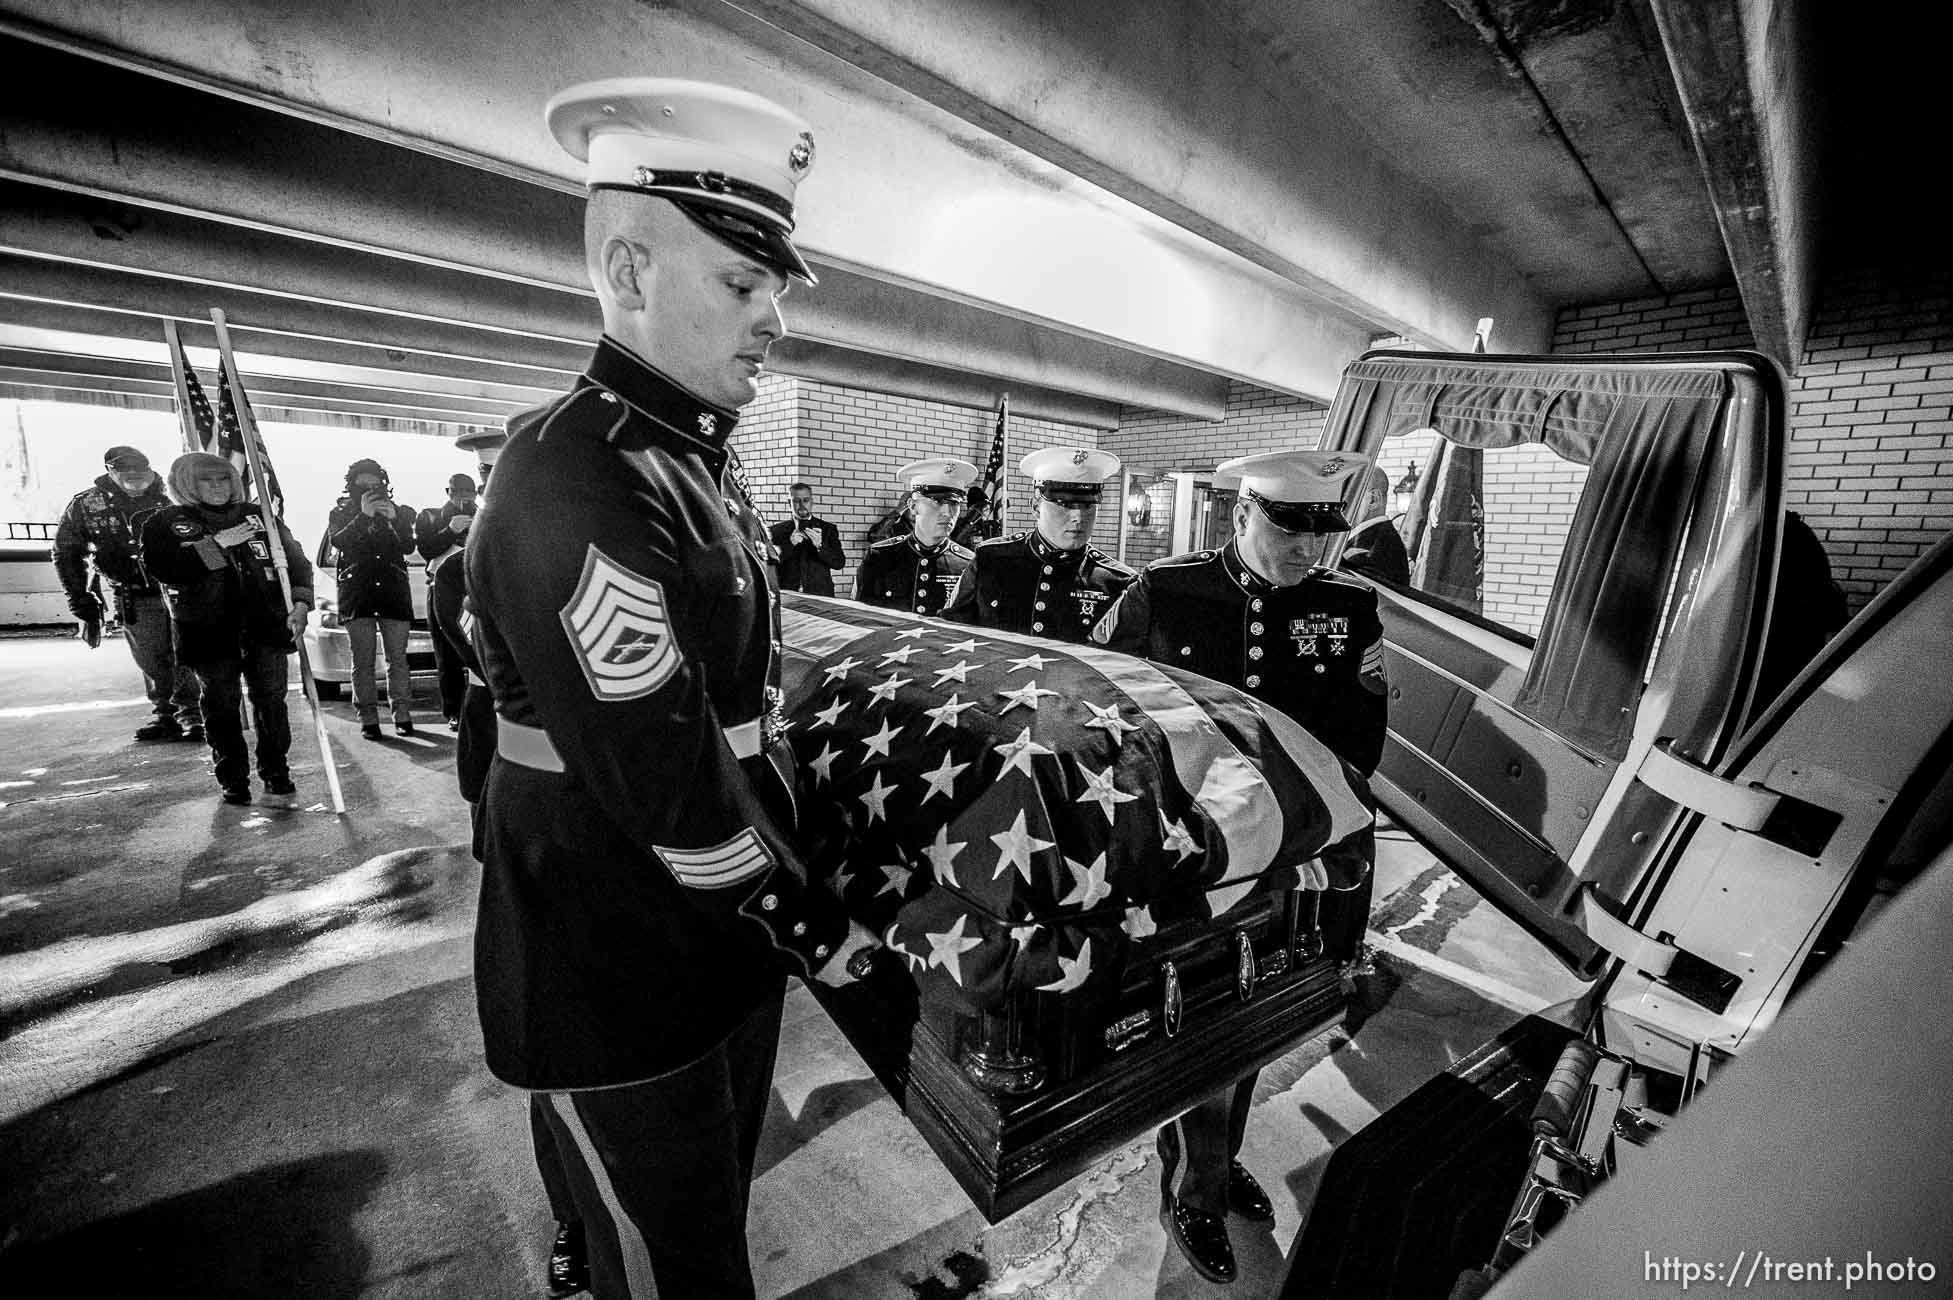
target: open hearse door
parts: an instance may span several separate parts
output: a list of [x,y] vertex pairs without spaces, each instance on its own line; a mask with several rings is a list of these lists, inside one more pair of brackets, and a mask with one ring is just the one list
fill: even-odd
[[1392,687],[1390,737],[1374,788],[1386,811],[1595,986],[1578,1002],[1526,1020],[1421,1088],[1336,1150],[1296,1250],[1286,1296],[1480,1294],[1610,1175],[1644,1163],[1690,1100],[1768,1030],[1789,996],[1846,944],[1868,906],[1947,845],[1953,680],[1939,665],[1953,627],[1953,541],[1943,541],[1883,592],[1800,671],[1773,660],[1771,600],[1795,600],[1801,574],[1780,572],[1783,399],[1770,364],[1747,354],[1557,359],[1381,353],[1352,365],[1332,410],[1327,445],[1374,454],[1407,437],[1424,459],[1410,584],[1380,585]]

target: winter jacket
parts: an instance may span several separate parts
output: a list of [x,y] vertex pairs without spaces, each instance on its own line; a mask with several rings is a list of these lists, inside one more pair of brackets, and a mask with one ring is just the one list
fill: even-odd
[[91,554],[95,570],[113,586],[118,602],[137,596],[156,594],[157,587],[144,571],[140,557],[140,533],[146,517],[171,506],[160,474],[146,492],[131,498],[109,474],[97,477],[91,488],[74,496],[62,514],[52,547],[52,559],[71,609],[79,615],[90,584],[88,566]]
[[[221,507],[173,505],[149,515],[143,526],[141,544],[145,567],[164,587],[175,618],[178,657],[186,664],[206,664],[237,658],[243,651],[259,648],[294,650],[285,602],[257,506],[231,503]],[[287,563],[294,602],[313,604],[313,568],[281,521],[277,528]],[[251,537],[229,548],[218,545],[215,535],[249,519],[259,525]]]
[[[405,555],[413,548],[413,511],[397,503],[394,519],[364,514],[357,499],[342,496],[334,507],[326,531],[326,545],[337,551],[337,606],[340,619],[377,618],[409,620],[414,616]],[[320,549],[323,564],[326,547]]]

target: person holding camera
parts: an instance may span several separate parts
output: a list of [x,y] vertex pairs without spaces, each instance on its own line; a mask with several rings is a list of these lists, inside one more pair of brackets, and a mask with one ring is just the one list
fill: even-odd
[[414,735],[407,642],[413,610],[405,557],[414,544],[411,511],[394,501],[387,472],[375,459],[360,459],[347,468],[344,495],[337,501],[327,524],[327,546],[337,553],[339,619],[348,632],[353,662],[353,698],[365,739],[380,740],[375,663],[376,640],[383,651],[387,662],[389,701],[396,734]]

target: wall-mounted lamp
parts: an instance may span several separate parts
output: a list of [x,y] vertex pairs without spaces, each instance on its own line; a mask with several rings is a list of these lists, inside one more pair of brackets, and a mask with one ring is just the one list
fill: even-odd
[[1138,475],[1133,475],[1130,480],[1126,501],[1126,512],[1131,525],[1136,528],[1150,528],[1151,508],[1150,497],[1145,488],[1144,484]]
[[1403,514],[1408,512],[1414,500],[1419,483],[1419,477],[1416,465],[1412,463],[1401,478],[1394,484],[1392,490],[1395,507],[1397,514]]

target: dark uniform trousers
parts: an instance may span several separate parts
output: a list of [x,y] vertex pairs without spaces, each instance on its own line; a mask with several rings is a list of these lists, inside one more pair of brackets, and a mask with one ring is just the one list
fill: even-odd
[[480,514],[464,553],[473,650],[495,702],[497,752],[486,774],[478,838],[484,871],[476,931],[476,994],[488,1064],[496,1076],[535,1095],[585,1237],[597,1300],[646,1295],[752,1296],[743,1225],[758,1131],[767,1096],[786,974],[809,978],[847,936],[848,920],[831,892],[810,887],[791,839],[791,787],[779,771],[777,597],[770,580],[769,546],[727,442],[736,414],[703,404],[608,338],[573,393],[548,408],[516,417],[494,475],[494,505]]
[[[1247,567],[1232,541],[1227,547],[1160,560],[1139,575],[1091,637],[1114,650],[1181,667],[1242,689],[1298,721],[1366,778],[1381,757],[1386,714],[1381,625],[1373,592],[1363,584],[1318,569],[1294,587],[1276,587]],[[1212,1214],[1225,1214],[1228,1165],[1241,1149],[1257,1071],[1184,1114],[1158,1135],[1168,1190],[1192,1207]],[[1354,889],[1331,889],[1322,900],[1321,919],[1326,955],[1338,961],[1354,958],[1366,927],[1374,872],[1366,870]],[[1364,842],[1365,861],[1373,861],[1373,837]]]
[[1034,530],[980,543],[942,615],[952,621],[1023,635],[1033,635],[1081,644],[1136,574],[1091,545],[1076,551],[1060,551]]
[[228,789],[246,784],[250,773],[250,758],[244,737],[242,707],[248,697],[255,737],[259,777],[268,782],[288,779],[291,735],[287,702],[290,653],[280,648],[254,646],[240,649],[233,658],[193,664],[193,670],[202,687],[201,704],[203,722],[219,785]]
[[918,546],[910,536],[886,539],[871,546],[863,558],[855,578],[854,599],[862,603],[932,617],[941,613],[973,556],[971,551],[947,539],[931,549]]

